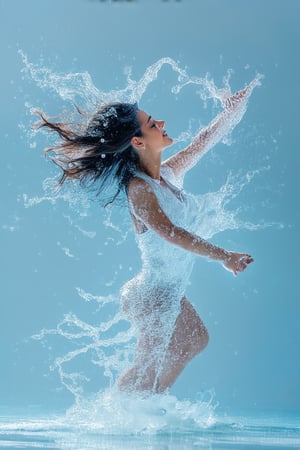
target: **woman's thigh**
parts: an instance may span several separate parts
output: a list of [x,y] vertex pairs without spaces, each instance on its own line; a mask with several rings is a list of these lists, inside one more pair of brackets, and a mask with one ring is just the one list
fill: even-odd
[[173,353],[177,353],[181,354],[188,353],[198,353],[208,344],[208,332],[203,322],[192,305],[185,296],[181,301],[181,311],[177,318],[172,336],[170,341],[169,350]]
[[128,319],[136,326],[140,333],[152,335],[167,334],[173,331],[174,324],[181,310],[181,306],[180,302],[181,296],[176,285],[167,282],[155,283],[151,280],[140,277],[136,277],[125,285],[121,292],[121,301],[123,310]]

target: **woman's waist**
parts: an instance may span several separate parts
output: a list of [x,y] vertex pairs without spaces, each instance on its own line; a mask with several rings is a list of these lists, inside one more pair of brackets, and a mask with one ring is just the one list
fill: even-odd
[[177,247],[178,248],[173,249],[165,254],[155,252],[145,251],[141,250],[141,257],[143,265],[143,268],[148,269],[152,271],[169,272],[177,273],[187,268],[192,264],[195,259],[195,254],[185,251]]

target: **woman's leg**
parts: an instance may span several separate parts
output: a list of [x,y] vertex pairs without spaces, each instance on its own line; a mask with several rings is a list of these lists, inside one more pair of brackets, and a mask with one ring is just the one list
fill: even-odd
[[139,337],[137,347],[135,360],[133,366],[119,377],[118,386],[120,390],[128,392],[145,392],[154,393],[158,390],[156,388],[157,380],[157,374],[158,374],[160,365],[159,360],[161,357],[160,351],[161,347],[161,342],[154,342],[153,337],[144,334]]
[[207,330],[204,324],[189,301],[184,297],[181,302],[181,312],[176,321],[174,331],[172,336],[159,373],[158,378],[157,392],[163,392],[173,384],[190,360],[198,354],[207,346],[209,337]]
[[134,366],[121,376],[118,383],[120,389],[126,391],[143,391],[162,392],[169,388],[175,381],[189,361],[204,349],[208,342],[208,334],[206,328],[193,307],[185,297],[181,302],[181,311],[176,320],[174,330],[164,355],[160,354],[165,336],[159,336],[159,330],[155,330],[156,334],[150,333],[142,334],[139,340],[137,350],[137,357]]

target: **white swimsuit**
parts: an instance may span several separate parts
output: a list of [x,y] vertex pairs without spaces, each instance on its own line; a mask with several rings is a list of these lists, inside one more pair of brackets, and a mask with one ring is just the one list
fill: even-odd
[[[155,338],[154,334],[158,337],[163,335],[165,344],[169,340],[177,317],[180,312],[180,303],[185,293],[195,258],[194,254],[175,245],[162,238],[152,229],[148,229],[144,232],[135,236],[141,253],[142,265],[140,273],[124,285],[121,291],[121,300],[124,311],[131,322],[136,325],[141,334],[151,335]],[[162,209],[174,225],[182,227],[192,232],[196,232],[199,227],[196,216],[199,211],[199,203],[195,204],[195,197],[185,193],[173,184],[175,180],[172,169],[163,166],[160,173],[167,185],[162,184],[143,173],[137,173],[137,176],[145,180],[151,187]]]

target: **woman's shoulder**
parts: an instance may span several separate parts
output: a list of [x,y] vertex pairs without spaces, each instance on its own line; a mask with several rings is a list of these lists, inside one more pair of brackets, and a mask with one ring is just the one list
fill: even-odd
[[129,182],[127,190],[128,197],[131,199],[137,196],[139,196],[143,195],[143,193],[147,192],[152,191],[150,184],[144,178],[137,175],[134,175]]
[[134,175],[133,175],[130,180],[128,185],[128,189],[133,189],[138,188],[142,186],[144,187],[148,184],[149,184],[144,177],[143,177],[138,174]]

